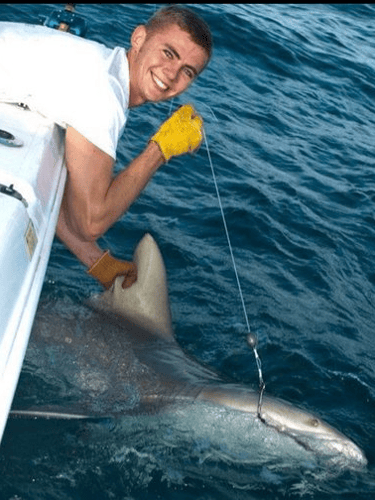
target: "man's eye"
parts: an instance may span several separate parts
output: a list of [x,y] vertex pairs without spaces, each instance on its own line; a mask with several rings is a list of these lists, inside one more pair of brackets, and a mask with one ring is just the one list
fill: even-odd
[[170,59],[174,58],[173,57],[173,55],[171,51],[167,49],[165,49],[164,52],[166,56]]
[[188,78],[192,79],[194,78],[194,74],[193,73],[190,69],[186,68],[185,70],[185,74],[189,77]]

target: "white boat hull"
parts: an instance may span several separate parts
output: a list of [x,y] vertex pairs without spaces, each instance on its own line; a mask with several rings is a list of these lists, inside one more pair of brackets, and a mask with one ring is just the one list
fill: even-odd
[[64,165],[64,153],[65,135],[63,130],[39,114],[15,105],[0,103],[0,129],[10,134],[14,139],[7,140],[7,134],[2,134],[4,139],[0,143],[0,240],[0,439],[4,430],[21,369],[42,287],[54,236],[66,177],[66,169]]

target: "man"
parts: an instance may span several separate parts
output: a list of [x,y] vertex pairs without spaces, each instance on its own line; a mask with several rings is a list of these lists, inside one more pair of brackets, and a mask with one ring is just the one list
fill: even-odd
[[[117,142],[126,122],[127,108],[139,106],[147,102],[158,102],[173,98],[185,91],[207,65],[211,55],[211,35],[205,22],[186,8],[172,5],[157,12],[146,25],[137,26],[131,37],[131,47],[128,53],[117,47],[113,51],[86,40],[73,40],[71,35],[37,27],[29,34],[25,45],[26,32],[13,35],[12,28],[5,26],[2,33],[0,29],[0,71],[5,77],[3,90],[0,82],[0,99],[15,102],[15,98],[51,118],[66,128],[66,141],[65,154],[68,176],[56,234],[89,269],[89,273],[109,289],[117,276],[124,276],[123,287],[131,286],[137,278],[135,264],[116,259],[99,247],[96,241],[130,206],[160,166],[171,158],[198,149],[202,139],[202,121],[191,106],[184,106],[174,113],[151,139],[142,153],[114,178],[113,171]],[[14,68],[14,59],[29,70],[29,78],[26,84]],[[47,68],[36,68],[40,59],[35,58],[36,50],[43,53],[48,62]],[[61,71],[57,82],[52,66],[59,56]],[[1,40],[6,44],[2,50],[11,48],[9,57],[2,52]],[[41,29],[48,30],[48,43],[41,33]],[[79,77],[69,76],[73,66]],[[60,47],[61,36],[71,38],[64,38],[64,48]],[[64,55],[70,50],[69,60]],[[57,85],[62,90],[56,95]],[[69,49],[69,43],[75,46]]]

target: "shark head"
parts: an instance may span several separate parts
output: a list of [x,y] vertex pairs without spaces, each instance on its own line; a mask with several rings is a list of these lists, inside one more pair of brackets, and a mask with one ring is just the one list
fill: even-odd
[[331,457],[333,463],[354,468],[366,466],[367,460],[362,450],[352,441],[343,434],[315,415],[305,410],[300,409],[283,400],[267,396],[263,397],[260,414],[258,416],[258,394],[244,387],[234,386],[229,387],[223,386],[206,388],[199,394],[199,399],[228,407],[240,412],[249,413],[260,420],[264,425],[291,438],[305,449],[326,457]]

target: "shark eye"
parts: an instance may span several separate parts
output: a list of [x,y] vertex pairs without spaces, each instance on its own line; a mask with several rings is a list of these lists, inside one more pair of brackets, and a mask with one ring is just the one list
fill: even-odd
[[319,425],[319,420],[315,418],[310,418],[307,422],[308,425],[312,427],[318,427]]

